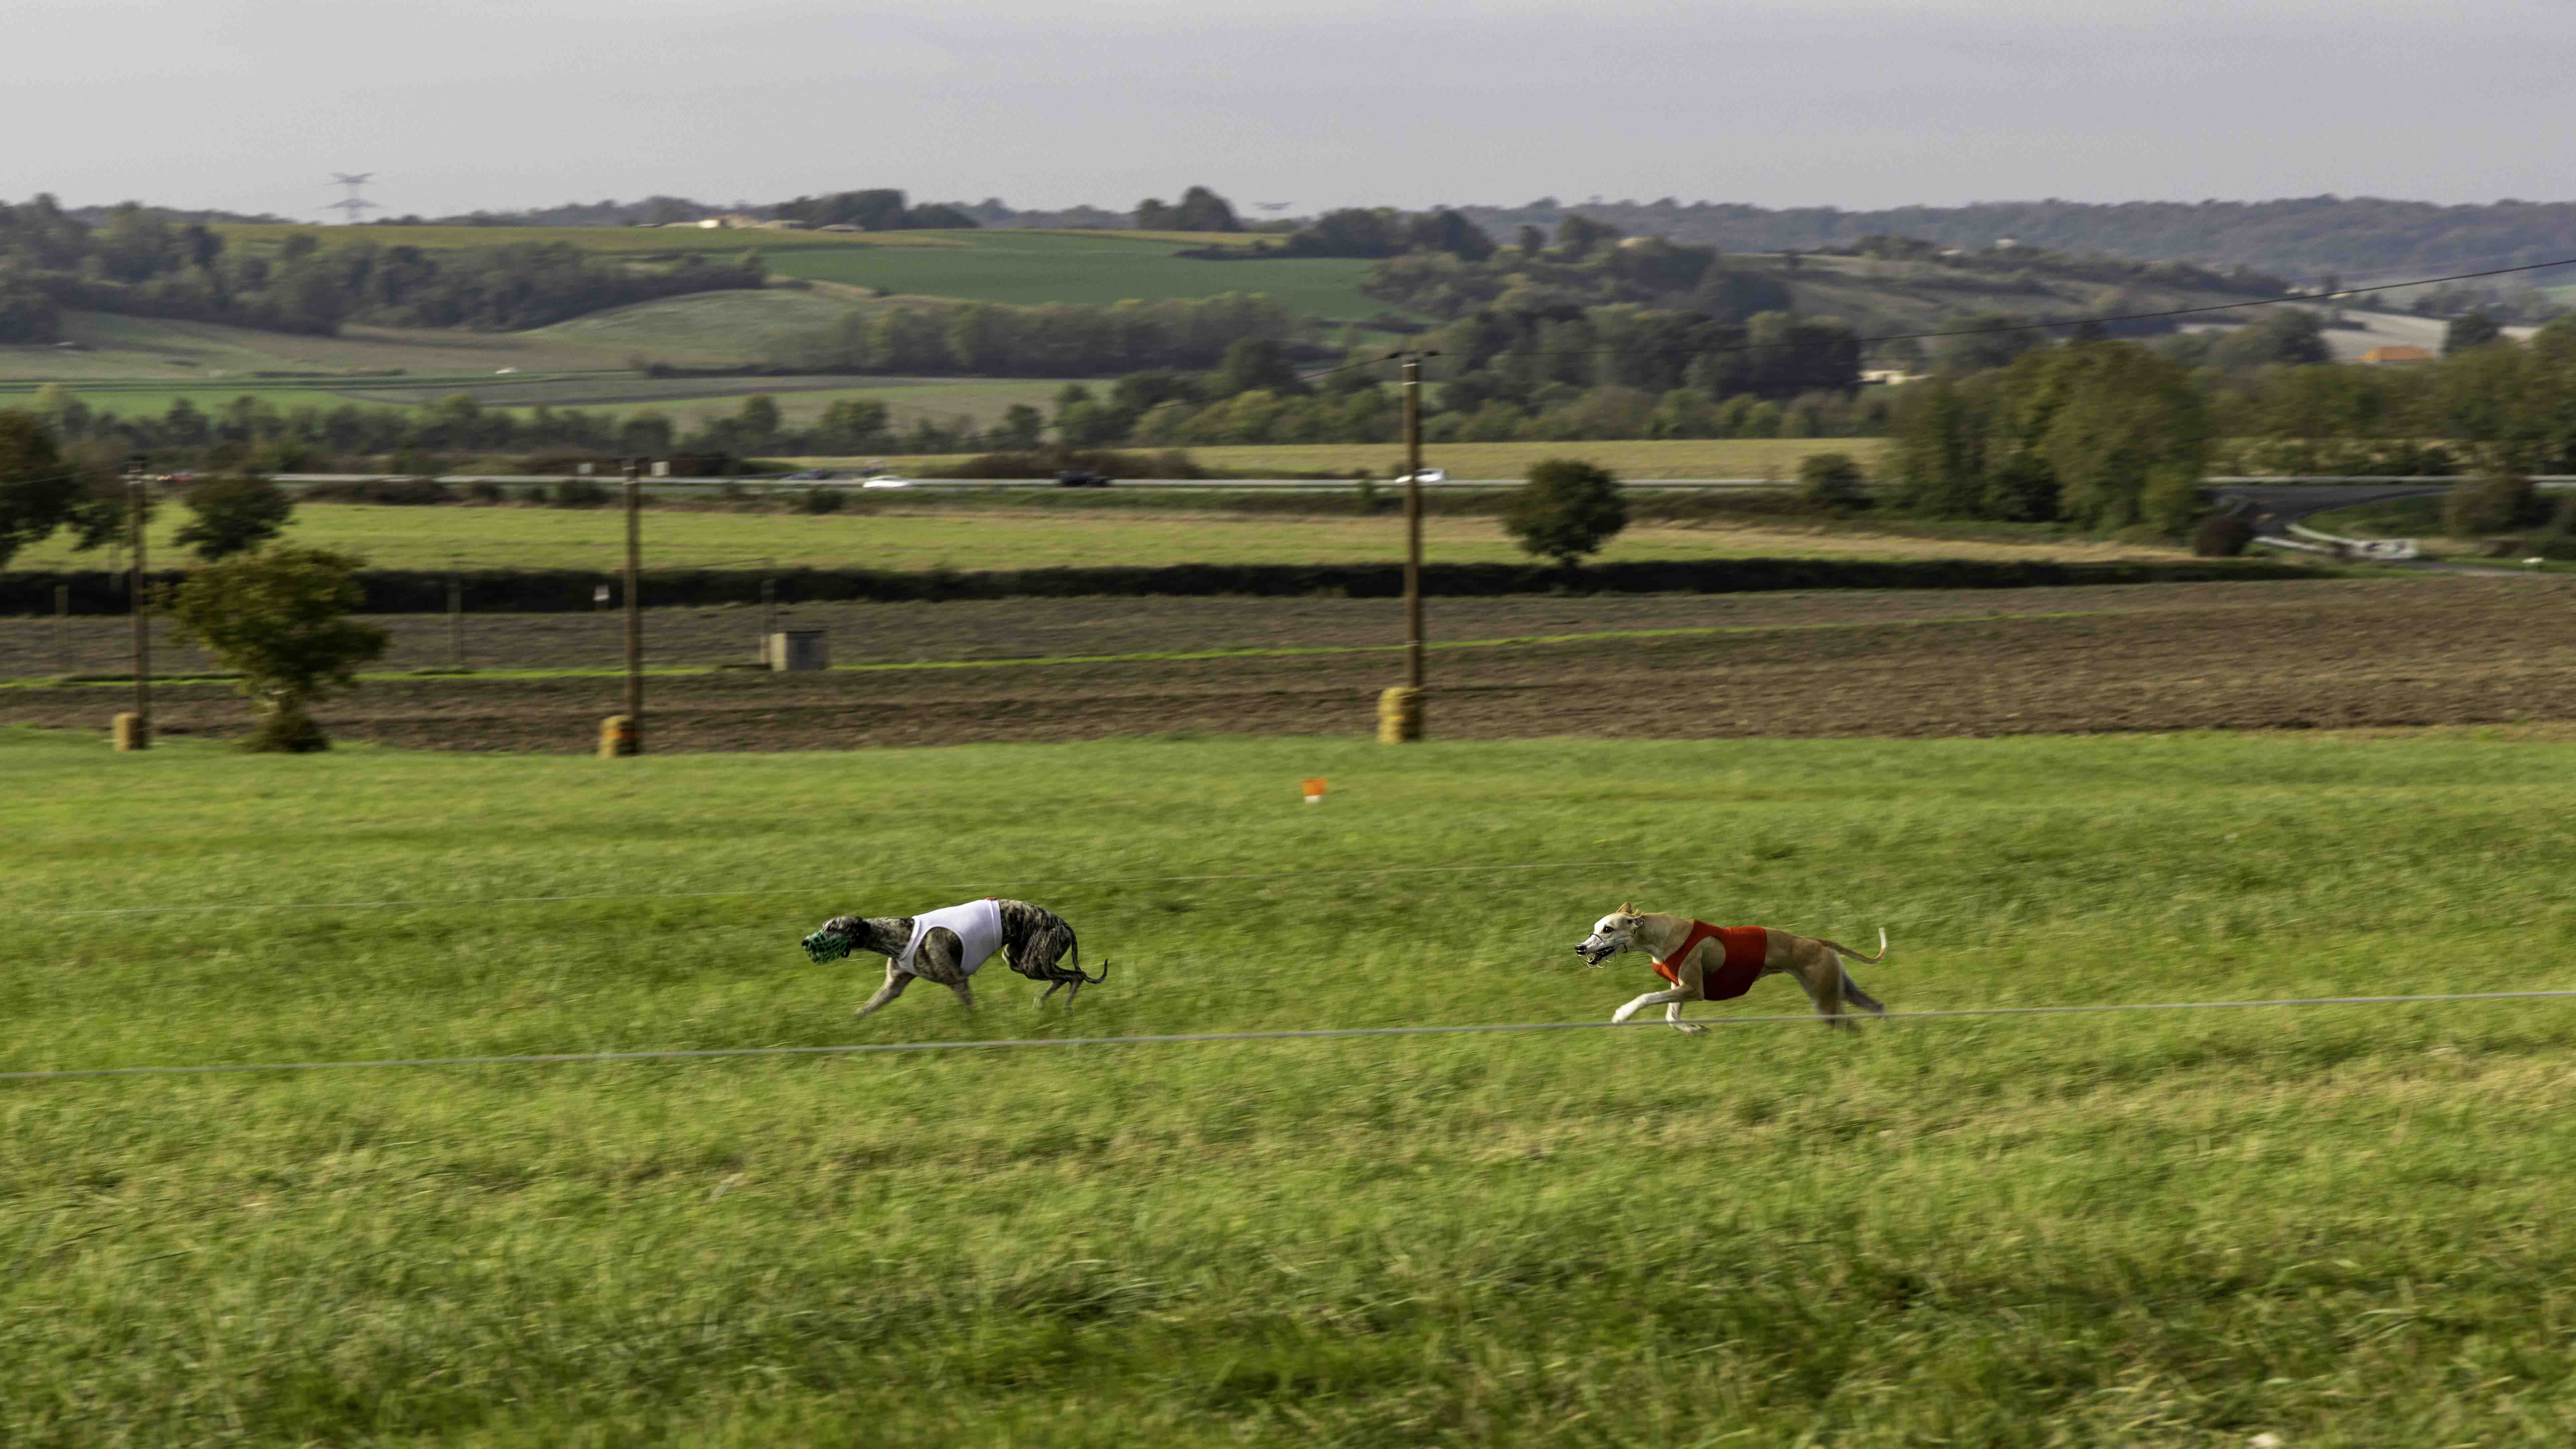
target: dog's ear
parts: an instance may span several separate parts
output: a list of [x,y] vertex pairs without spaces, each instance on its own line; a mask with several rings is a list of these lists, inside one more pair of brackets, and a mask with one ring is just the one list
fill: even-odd
[[1637,914],[1632,902],[1624,902],[1618,913],[1622,915],[1633,916]]

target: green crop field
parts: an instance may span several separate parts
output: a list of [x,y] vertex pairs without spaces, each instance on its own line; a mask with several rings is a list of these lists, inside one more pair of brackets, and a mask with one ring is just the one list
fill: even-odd
[[1286,258],[1233,262],[1178,258],[1173,238],[1150,240],[1132,234],[995,230],[938,234],[961,244],[933,251],[798,251],[773,253],[764,258],[773,271],[790,276],[870,287],[886,292],[1027,305],[1056,302],[1104,305],[1127,299],[1199,298],[1231,292],[1265,293],[1301,314],[1339,320],[1365,319],[1390,309],[1358,292],[1358,284],[1375,264],[1364,259]]
[[[2569,1002],[1873,1022],[1846,1036],[1795,1019],[1686,1038],[1666,1029],[0,1082],[0,1440],[19,1447],[126,1443],[1761,1444],[2484,1444],[2565,1442],[2576,1429]],[[1204,739],[615,761],[394,754],[248,758],[187,741],[117,757],[92,737],[0,733],[14,861],[0,888],[13,935],[0,1070],[1597,1020],[1655,981],[1633,956],[1585,971],[1569,947],[1620,901],[1895,945],[1857,976],[1898,1010],[2567,987],[2576,744],[2500,735],[2256,735],[1933,741],[1428,744]],[[807,963],[795,940],[835,911],[905,912],[994,892],[1064,911],[1110,976],[1067,1018],[999,964],[979,975],[977,1016],[928,985],[860,1023],[872,969]],[[1802,1012],[1795,988],[1770,980],[1705,1020]]]
[[865,234],[668,227],[495,227],[367,224],[359,226],[264,223],[217,223],[211,228],[233,246],[273,247],[291,235],[308,235],[327,248],[366,242],[385,247],[406,246],[441,249],[469,249],[536,243],[569,244],[585,251],[627,256],[682,252],[738,253],[749,249],[852,250],[882,248],[933,249],[957,245],[955,237],[975,234],[922,231]]
[[[1425,447],[1424,463],[1458,479],[1521,479],[1540,460],[1557,457],[1581,458],[1632,479],[1794,478],[1800,461],[1813,453],[1846,453],[1867,467],[1876,467],[1888,446],[1885,438],[1811,438],[1807,439],[1733,439],[1594,440],[1559,442],[1453,443]],[[1231,473],[1248,474],[1268,470],[1346,473],[1366,467],[1382,479],[1401,475],[1405,463],[1401,444],[1297,444],[1193,447],[1192,456]]]
[[790,288],[772,287],[757,291],[739,290],[698,293],[604,310],[516,335],[670,362],[735,363],[768,360],[775,339],[830,325],[854,308],[852,302]]
[[212,386],[298,381],[326,384],[374,375],[489,377],[504,367],[531,374],[622,368],[630,347],[609,343],[587,347],[539,332],[497,333],[346,326],[338,337],[314,337],[195,322],[73,312],[65,314],[65,331],[74,348],[26,344],[0,345],[0,385],[16,390],[55,380],[80,388],[124,381],[157,381]]
[[[982,506],[962,500],[942,506],[925,494],[895,499],[842,485],[854,511],[820,515],[690,508],[650,510],[643,523],[645,563],[652,568],[749,566],[767,557],[787,566],[984,570],[1063,566],[1387,562],[1402,558],[1404,526],[1400,515],[1227,513],[1206,509],[1151,510],[1087,496],[1040,492]],[[606,567],[623,557],[623,517],[614,508],[572,509],[530,506],[438,507],[303,503],[287,527],[289,542],[356,551],[378,567],[579,568]],[[2072,539],[2027,543],[1917,537],[1824,527],[1639,526],[1624,531],[1597,556],[1600,560],[1806,556],[2079,559],[2179,557],[2177,550]],[[1529,561],[1492,516],[1452,515],[1425,519],[1425,552],[1433,563]],[[60,535],[14,556],[10,570],[105,568],[105,552],[79,553]],[[183,560],[172,537],[191,515],[166,507],[153,524],[152,556],[165,565]]]
[[[127,416],[160,415],[181,398],[209,414],[246,396],[285,410],[359,405],[411,409],[464,393],[491,408],[525,414],[539,406],[588,409],[622,414],[650,409],[684,426],[710,416],[734,414],[753,393],[771,395],[791,425],[809,424],[836,400],[866,399],[884,403],[898,428],[926,415],[944,423],[963,415],[989,427],[1015,404],[1046,408],[1064,381],[1047,379],[768,376],[745,378],[652,378],[625,371],[561,374],[463,375],[188,383],[156,378],[65,383],[73,398],[97,410]],[[45,383],[0,381],[0,407],[27,406]]]

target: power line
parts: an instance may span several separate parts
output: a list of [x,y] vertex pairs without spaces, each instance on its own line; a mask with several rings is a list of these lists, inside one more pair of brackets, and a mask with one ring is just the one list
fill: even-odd
[[[449,1067],[484,1065],[540,1065],[767,1057],[855,1055],[1086,1046],[1132,1046],[1564,1031],[1670,1025],[1659,1018],[1639,1017],[1626,1022],[1601,1021],[1344,1028],[1089,1037],[1035,1038],[639,1051],[61,1069],[0,1072],[0,1081],[44,1081],[89,1078]],[[2576,990],[2266,999],[2258,1000],[1976,1008],[1889,1013],[1874,1019],[1892,1022],[2117,1013],[2412,1004],[2572,998]],[[1817,1022],[1813,1013],[1702,1019],[1692,1024],[1711,1028]]]
[[[2386,291],[2492,277],[2576,265],[2576,257],[2546,262],[2341,289],[2327,297],[2287,296],[2146,312],[2024,322],[1966,329],[1857,337],[1853,342],[1864,345],[1904,340],[1914,341],[2172,318],[2266,306],[2309,304],[2355,294]],[[1735,354],[1792,345],[1783,341],[1684,349],[1616,348],[1524,353],[1500,353],[1497,357],[1645,356],[1694,356]],[[1407,354],[1393,352],[1305,375],[1309,381],[1359,367],[1374,366]]]

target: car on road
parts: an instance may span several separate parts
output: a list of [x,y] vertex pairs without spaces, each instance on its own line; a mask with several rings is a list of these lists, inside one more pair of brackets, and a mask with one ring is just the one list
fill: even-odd
[[1413,475],[1399,474],[1389,481],[1400,483],[1410,481],[1416,481],[1424,483],[1441,483],[1447,481],[1445,470],[1437,468],[1426,468]]
[[862,489],[903,489],[913,486],[913,481],[891,473],[872,476],[862,480],[860,485]]
[[1107,475],[1084,469],[1065,469],[1056,474],[1057,485],[1067,487],[1107,487],[1114,481]]

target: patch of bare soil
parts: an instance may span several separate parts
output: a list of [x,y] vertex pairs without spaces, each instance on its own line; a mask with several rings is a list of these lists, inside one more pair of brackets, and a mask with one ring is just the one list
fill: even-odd
[[[1723,628],[1734,632],[1434,650],[1430,726],[1437,738],[1956,735],[2201,728],[2362,728],[2576,719],[2576,673],[2562,660],[2576,579],[2427,579],[2161,585],[2041,590],[1433,600],[1429,619],[1437,642],[1650,629]],[[1165,733],[1366,734],[1377,694],[1399,671],[1392,652],[764,674],[744,670],[653,677],[646,688],[650,746],[664,750],[759,750],[1088,738]],[[1400,609],[1390,601],[1097,599],[799,607],[788,623],[829,628],[835,663],[858,664],[1287,647],[1362,648],[1401,642]],[[341,737],[442,749],[582,751],[621,699],[618,678],[379,678],[324,705],[324,723]],[[491,666],[613,668],[620,656],[615,615],[470,619],[469,661]],[[750,656],[758,610],[656,611],[647,626],[654,665],[709,665]],[[99,727],[125,703],[114,688],[47,686],[0,689],[0,722]],[[238,734],[247,714],[225,685],[165,685],[156,712],[165,731]],[[397,617],[396,669],[445,663],[444,619]],[[0,625],[0,670],[42,668],[44,622]],[[97,668],[121,663],[121,622],[77,621]]]

